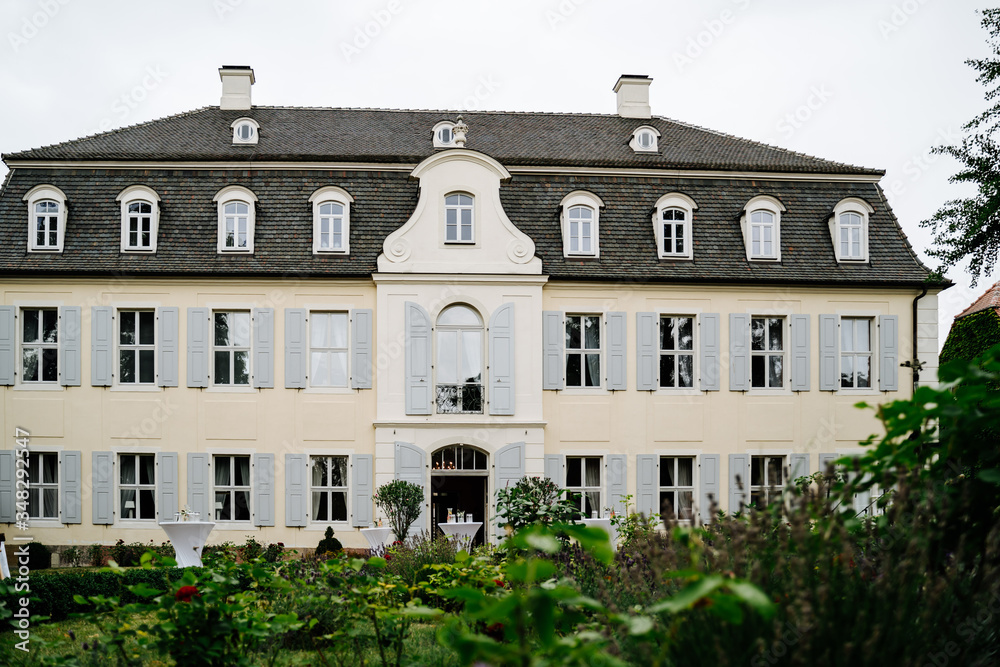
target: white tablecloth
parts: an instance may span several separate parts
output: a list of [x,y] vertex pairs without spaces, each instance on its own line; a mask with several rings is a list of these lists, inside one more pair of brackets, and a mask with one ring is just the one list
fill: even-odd
[[394,537],[392,529],[388,527],[372,527],[370,528],[365,528],[360,531],[365,537],[372,549],[379,549],[390,545],[394,541]]
[[8,565],[5,549],[5,543],[0,541],[0,579],[10,578],[9,563]]
[[592,518],[588,519],[582,519],[582,523],[590,527],[595,527],[600,528],[608,534],[613,548],[617,548],[617,532],[612,525],[609,518]]
[[462,544],[467,548],[482,526],[482,522],[446,522],[437,524],[448,537],[457,537]]
[[202,567],[201,553],[209,535],[216,523],[207,521],[168,521],[159,523],[169,538],[174,549],[178,567]]

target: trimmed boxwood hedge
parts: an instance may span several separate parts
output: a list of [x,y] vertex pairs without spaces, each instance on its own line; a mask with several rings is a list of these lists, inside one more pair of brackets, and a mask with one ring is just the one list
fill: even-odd
[[956,359],[970,360],[974,359],[990,348],[1000,343],[1000,316],[995,309],[990,308],[955,320],[943,347],[940,356],[941,363]]

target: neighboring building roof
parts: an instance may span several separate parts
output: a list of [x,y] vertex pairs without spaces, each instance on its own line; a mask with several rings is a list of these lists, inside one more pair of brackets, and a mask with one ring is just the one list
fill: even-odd
[[1000,314],[1000,282],[997,282],[977,299],[976,301],[960,313],[954,317],[956,320],[985,310],[992,309],[998,310],[998,314]]
[[[460,113],[469,128],[467,148],[488,154],[507,166],[573,166],[868,175],[878,178],[884,171],[837,163],[659,117],[640,119],[613,115],[550,113],[425,111],[272,107],[255,106],[250,110],[224,110],[208,107],[68,142],[4,155],[3,160],[146,161],[270,161],[400,163],[416,164],[433,153],[431,130],[439,120],[456,120]],[[636,153],[628,146],[634,129],[642,125],[654,126],[661,134],[658,153]],[[259,144],[233,145],[231,123],[239,117],[251,117],[260,124]]]

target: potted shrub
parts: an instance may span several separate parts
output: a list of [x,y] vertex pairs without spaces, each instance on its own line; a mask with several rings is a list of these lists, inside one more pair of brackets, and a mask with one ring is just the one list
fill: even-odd
[[524,476],[514,486],[500,489],[496,492],[498,521],[501,526],[508,526],[513,532],[525,526],[537,523],[548,525],[555,523],[573,523],[579,514],[579,507],[567,499],[565,490],[547,478],[532,477]]
[[378,488],[374,496],[375,504],[386,516],[397,540],[404,541],[412,524],[419,518],[424,503],[424,491],[422,486],[401,480],[395,480]]

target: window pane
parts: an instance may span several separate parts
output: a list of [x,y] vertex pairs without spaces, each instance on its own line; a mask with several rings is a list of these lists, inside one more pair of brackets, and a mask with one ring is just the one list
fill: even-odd
[[133,383],[136,381],[135,376],[135,350],[120,350],[120,360],[119,381],[122,383]]
[[53,348],[49,348],[42,351],[42,380],[48,382],[54,382],[58,380],[58,357],[57,350]]
[[566,338],[565,345],[567,349],[580,349],[581,345],[581,336],[580,327],[582,318],[578,317],[566,317]]
[[155,351],[151,349],[140,350],[139,355],[139,383],[151,383],[155,382],[155,372],[154,365]]
[[751,387],[765,387],[765,357],[760,355],[751,357]]
[[771,486],[779,486],[783,485],[783,460],[779,457],[770,457],[767,459],[768,463],[768,484]]
[[448,195],[445,200],[446,205],[450,206],[454,206],[458,205],[459,201],[459,195]]
[[152,489],[141,489],[139,492],[139,519],[156,519],[155,508],[155,491]]
[[57,343],[57,337],[58,315],[55,309],[51,310],[42,310],[43,341],[47,343]]
[[123,484],[134,484],[136,479],[135,458],[134,456],[122,456],[120,459],[120,482]]
[[[756,456],[751,458],[751,479],[750,484],[753,486],[759,486],[765,483],[764,478],[764,457],[758,457]],[[746,480],[741,480],[742,484],[746,485]]]
[[479,331],[462,331],[462,381],[467,382],[480,382],[482,378],[482,333]]
[[34,342],[39,342],[39,315],[40,311],[36,310],[25,310],[21,313],[24,319],[23,330],[23,342],[29,343]]
[[477,314],[471,309],[465,306],[458,305],[449,307],[442,312],[438,319],[438,325],[480,326],[481,322]]
[[242,521],[248,521],[250,518],[250,507],[249,509],[250,499],[249,492],[245,491],[237,491],[234,493],[235,499],[235,520]]
[[119,311],[120,344],[127,345],[134,345],[136,341],[135,332],[136,327],[135,324],[136,313],[132,311]]
[[152,311],[144,311],[139,313],[139,343],[143,345],[153,345],[155,342],[155,313]]
[[236,351],[234,354],[233,380],[235,384],[245,385],[249,384],[249,352],[245,351]]
[[249,347],[250,343],[251,317],[250,312],[237,312],[231,314],[231,321],[232,327],[231,332],[233,345],[240,346]]
[[338,348],[347,348],[348,313],[332,313],[330,316],[330,346]]
[[329,494],[326,492],[312,492],[312,512],[313,520],[323,522],[329,521],[328,512],[328,500]]
[[440,330],[437,332],[438,342],[437,377],[439,383],[455,383],[459,382],[458,355],[458,331]]
[[226,346],[230,344],[230,330],[229,313],[221,312],[215,313],[215,345],[220,346]]
[[23,374],[22,376],[24,381],[38,381],[39,370],[38,365],[39,349],[24,349],[22,352]]
[[330,503],[331,516],[330,521],[347,521],[346,492],[334,492],[330,494],[331,498]]
[[215,358],[214,379],[215,384],[230,384],[230,353],[226,351],[216,351],[214,355]]
[[768,328],[769,350],[782,350],[783,348],[782,340],[783,332],[783,320],[779,318],[768,318]]
[[678,362],[678,386],[688,388],[693,386],[693,355],[679,355]]
[[331,327],[332,325],[332,314],[328,313],[312,313],[310,316],[310,337],[312,347],[329,347],[332,339]]
[[675,234],[675,252],[680,253],[685,252],[683,226],[677,224]]
[[841,387],[853,387],[854,385],[853,381],[854,377],[853,367],[854,355],[845,355],[841,357]]
[[582,380],[581,355],[577,354],[569,354],[566,358],[566,382],[568,386],[582,386]]
[[769,387],[775,388],[783,386],[783,356],[771,355],[768,357],[769,361]]
[[462,391],[462,408],[463,412],[478,413],[483,413],[483,390],[481,385],[466,385]]
[[675,459],[672,457],[661,457],[660,462],[659,485],[662,487],[670,487],[675,486],[674,477]]
[[693,350],[693,322],[692,318],[679,318],[678,345],[678,349],[683,350]]
[[566,487],[578,487],[582,486],[582,460],[577,457],[568,457],[566,460],[567,472]]
[[586,386],[591,386],[595,387],[601,385],[600,376],[600,354],[586,354]]
[[660,331],[661,337],[661,350],[671,350],[675,349],[674,342],[675,331],[674,326],[675,321],[674,318],[661,318],[661,327]]
[[678,507],[677,518],[683,520],[691,520],[693,517],[693,491],[681,491],[677,493],[678,501]]
[[229,486],[231,478],[231,457],[227,456],[220,456],[215,458],[215,463],[216,467],[215,474],[215,484],[218,486]]
[[240,456],[238,457],[234,457],[234,486],[250,486],[250,481],[249,473],[250,467],[250,459],[246,456]]
[[455,413],[459,411],[458,387],[454,385],[438,385],[436,393],[436,408],[438,413]]
[[134,489],[121,489],[120,496],[120,509],[123,519],[132,519],[136,518],[136,490]]
[[854,320],[845,318],[841,320],[841,351],[846,352],[854,351]]
[[341,487],[347,486],[347,457],[341,456],[331,457],[330,486]]
[[329,354],[329,360],[330,364],[329,371],[330,385],[341,387],[347,386],[347,351],[340,352],[334,352]]
[[143,455],[138,457],[139,473],[139,483],[143,485],[150,485],[154,484],[155,468],[155,457],[152,455]]
[[216,492],[215,497],[215,510],[216,520],[231,520],[232,516],[231,498],[229,492]]
[[46,518],[58,518],[58,489],[49,488],[43,490],[43,499],[42,516]]
[[660,387],[675,387],[675,355],[671,354],[666,354],[660,356]]
[[586,349],[600,349],[600,317],[584,317],[584,338]]
[[867,352],[871,350],[870,333],[870,320],[857,320],[855,324],[857,336],[857,350],[860,351]]
[[678,486],[693,486],[693,458],[677,458],[678,470]]
[[751,323],[751,349],[756,351],[765,349],[764,345],[765,325],[765,319],[752,318]]
[[857,356],[857,386],[860,387],[866,388],[870,387],[870,357],[866,356]]
[[323,487],[328,486],[328,457],[311,457],[311,482],[312,486],[319,486]]

